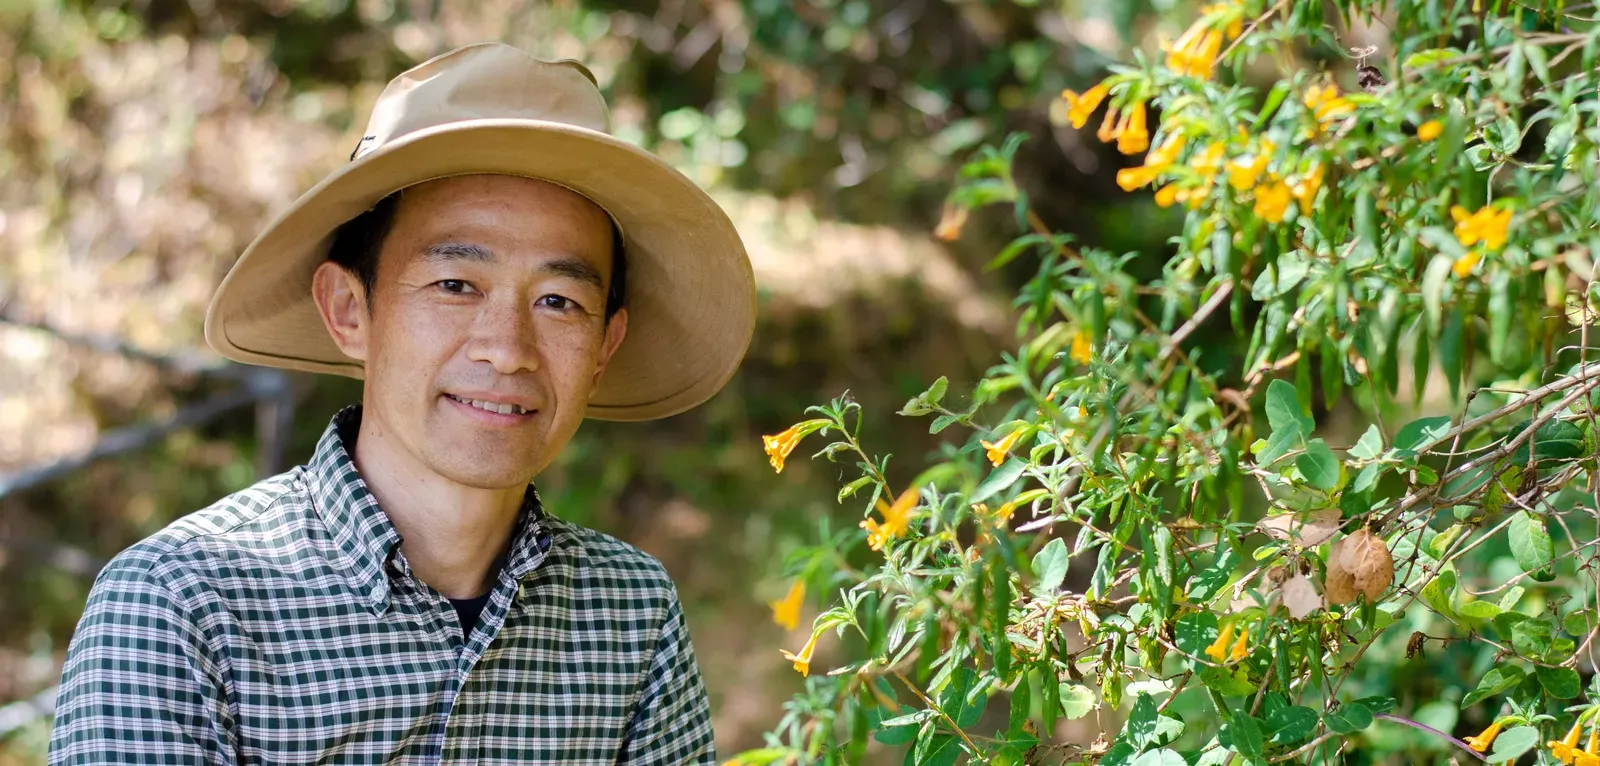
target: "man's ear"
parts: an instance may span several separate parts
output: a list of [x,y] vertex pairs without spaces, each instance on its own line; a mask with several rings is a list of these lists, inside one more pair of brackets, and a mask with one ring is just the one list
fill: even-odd
[[598,359],[596,369],[592,379],[590,396],[598,389],[598,385],[610,359],[623,341],[626,334],[628,318],[627,308],[620,308],[607,323],[605,335]]
[[362,362],[366,362],[370,315],[367,308],[368,297],[358,279],[340,266],[330,261],[325,261],[315,270],[312,287],[313,298],[327,330],[335,343],[345,355]]

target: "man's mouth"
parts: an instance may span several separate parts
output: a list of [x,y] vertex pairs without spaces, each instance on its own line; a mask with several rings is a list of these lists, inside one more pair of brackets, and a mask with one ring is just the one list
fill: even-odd
[[445,396],[457,402],[479,409],[494,413],[506,415],[527,415],[530,411],[518,405],[509,403],[498,403],[461,397],[446,392]]

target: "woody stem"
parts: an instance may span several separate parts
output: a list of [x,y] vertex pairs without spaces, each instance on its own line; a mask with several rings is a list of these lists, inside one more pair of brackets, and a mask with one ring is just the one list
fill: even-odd
[[1466,743],[1442,731],[1416,721],[1387,713],[1374,713],[1374,718],[1386,720],[1408,726],[1448,741],[1480,761],[1487,762],[1487,757],[1473,749]]

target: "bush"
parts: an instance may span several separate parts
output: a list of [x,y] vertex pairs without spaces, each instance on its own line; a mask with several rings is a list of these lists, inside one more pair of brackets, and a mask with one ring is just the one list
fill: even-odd
[[[1183,221],[1166,261],[1082,247],[1042,223],[1011,175],[1019,138],[981,152],[962,169],[938,234],[956,238],[969,209],[1002,204],[1022,232],[990,266],[1037,264],[1018,297],[1020,344],[957,406],[942,378],[898,414],[931,418],[932,433],[963,433],[904,485],[855,437],[865,413],[845,395],[765,444],[776,468],[807,437],[831,439],[816,455],[860,469],[838,500],[865,504],[861,529],[830,530],[783,562],[794,588],[773,607],[780,623],[796,621],[807,591],[830,599],[793,664],[810,678],[762,749],[739,754],[739,764],[861,762],[871,740],[905,748],[906,764],[996,763],[1233,764],[1472,760],[1599,763],[1592,655],[1596,633],[1596,426],[1600,366],[1588,360],[1600,200],[1596,177],[1600,28],[1576,4],[1470,0],[1358,1],[1325,18],[1323,0],[1252,0],[1208,6],[1160,55],[1121,66],[1085,93],[1066,92],[1052,114],[1081,129],[1103,108],[1097,137],[1140,161],[1116,178]],[[1358,20],[1391,35],[1342,78],[1301,63],[1345,51],[1339,32]],[[839,642],[844,664],[814,667],[818,642]]]

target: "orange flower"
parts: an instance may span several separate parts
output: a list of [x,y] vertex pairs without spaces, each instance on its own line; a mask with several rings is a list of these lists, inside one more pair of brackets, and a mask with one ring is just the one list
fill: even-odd
[[1355,106],[1339,94],[1337,86],[1331,85],[1312,85],[1307,91],[1304,97],[1304,103],[1307,108],[1312,110],[1314,117],[1319,124],[1324,124],[1353,111]]
[[1233,642],[1234,629],[1231,623],[1223,627],[1215,641],[1204,650],[1204,654],[1211,658],[1214,662],[1220,663],[1224,662],[1228,655],[1230,646]]
[[1154,168],[1147,165],[1138,167],[1119,169],[1116,175],[1116,183],[1125,191],[1131,191],[1152,183],[1160,173],[1159,168]]
[[1452,206],[1451,214],[1456,223],[1454,232],[1456,237],[1463,247],[1470,247],[1481,240],[1489,250],[1496,250],[1504,246],[1507,239],[1509,225],[1512,215],[1512,210],[1504,208],[1498,210],[1491,206],[1485,206],[1470,215],[1462,206]]
[[1155,191],[1154,200],[1158,206],[1164,208],[1169,207],[1176,202],[1181,191],[1176,184],[1168,184]]
[[1497,719],[1476,736],[1468,737],[1464,740],[1472,750],[1480,753],[1486,752],[1502,729],[1502,725]]
[[1256,189],[1253,211],[1255,215],[1270,223],[1276,224],[1283,220],[1292,197],[1292,193],[1288,186],[1275,178],[1270,183]]
[[1245,628],[1239,635],[1232,647],[1228,658],[1230,662],[1237,662],[1246,658],[1249,654],[1248,640],[1249,636],[1249,631]]
[[1093,344],[1087,333],[1081,330],[1075,330],[1068,355],[1072,361],[1079,364],[1088,364],[1093,359]]
[[882,523],[870,518],[863,520],[859,526],[867,531],[869,548],[875,551],[881,550],[888,541],[902,534],[908,529],[910,516],[917,504],[917,492],[913,489],[908,489],[895,499],[892,506],[880,499],[875,506],[885,519]]
[[798,654],[794,654],[784,650],[780,650],[784,657],[792,662],[795,670],[800,672],[802,676],[808,676],[810,664],[818,637],[818,633],[814,632]]
[[773,614],[774,622],[788,630],[794,630],[798,624],[800,611],[803,604],[805,588],[804,581],[797,579],[792,585],[786,596],[782,599],[768,602]]
[[1294,183],[1291,189],[1293,197],[1298,201],[1302,214],[1309,215],[1314,201],[1322,185],[1325,172],[1322,164],[1313,164],[1310,170],[1301,178]]
[[1119,128],[1116,135],[1117,149],[1121,153],[1130,155],[1145,151],[1149,145],[1149,138],[1146,122],[1146,106],[1141,102],[1134,105],[1125,111],[1126,119],[1126,124],[1119,123]]
[[1441,122],[1437,120],[1429,120],[1418,127],[1417,131],[1417,135],[1420,141],[1429,142],[1436,140],[1443,132],[1443,126]]
[[1238,191],[1246,191],[1254,188],[1260,176],[1266,168],[1275,150],[1275,145],[1269,140],[1263,139],[1255,153],[1238,158],[1228,163],[1229,184]]
[[1062,96],[1069,104],[1069,119],[1074,128],[1081,129],[1087,122],[1092,113],[1097,109],[1109,92],[1109,87],[1106,83],[1102,82],[1081,95],[1069,89],[1062,92]]
[[1108,108],[1096,133],[1097,139],[1104,143],[1108,143],[1116,139],[1118,132],[1121,128],[1121,120],[1117,111]]
[[1466,279],[1481,260],[1482,256],[1476,249],[1465,253],[1456,259],[1452,265],[1452,271],[1458,279]]
[[969,214],[968,209],[963,206],[946,203],[942,209],[940,218],[935,227],[934,236],[941,241],[952,242],[959,239]]
[[980,441],[981,445],[986,449],[986,454],[993,466],[998,467],[1006,460],[1009,451],[1021,436],[1026,427],[1019,427],[997,442],[993,443],[986,441]]
[[777,473],[781,473],[784,467],[785,460],[804,436],[800,432],[801,426],[798,424],[776,435],[762,437],[765,452],[769,457],[770,463]]
[[1564,764],[1573,764],[1580,752],[1577,747],[1581,733],[1582,721],[1581,716],[1573,725],[1566,737],[1560,741],[1548,741],[1547,745],[1551,750],[1552,756]]

